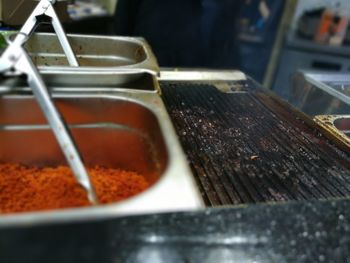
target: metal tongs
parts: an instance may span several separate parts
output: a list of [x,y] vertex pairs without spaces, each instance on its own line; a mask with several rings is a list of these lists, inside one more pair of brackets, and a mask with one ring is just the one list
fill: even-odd
[[78,66],[78,63],[73,52],[60,22],[52,5],[56,0],[41,0],[38,4],[13,41],[9,40],[8,46],[0,58],[0,73],[7,75],[20,75],[25,74],[27,77],[27,81],[32,90],[34,95],[44,114],[71,168],[76,179],[79,183],[87,192],[89,201],[96,205],[98,201],[94,189],[76,146],[65,122],[56,108],[53,102],[46,86],[38,70],[23,46],[39,22],[38,17],[45,15],[51,18],[52,24],[69,62],[73,66]]

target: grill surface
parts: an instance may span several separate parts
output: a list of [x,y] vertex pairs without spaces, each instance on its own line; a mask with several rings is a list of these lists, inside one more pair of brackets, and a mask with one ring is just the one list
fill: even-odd
[[213,206],[276,201],[326,199],[350,196],[350,162],[349,155],[339,150],[315,128],[310,125],[296,112],[258,88],[251,83],[230,84],[232,93],[223,93],[212,85],[183,82],[163,82],[161,85],[164,101],[171,117],[204,199],[208,206]]

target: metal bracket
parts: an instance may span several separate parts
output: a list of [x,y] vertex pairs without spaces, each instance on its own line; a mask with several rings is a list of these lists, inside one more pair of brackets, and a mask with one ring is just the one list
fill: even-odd
[[[55,32],[66,56],[70,65],[73,66],[78,67],[79,65],[74,53],[70,45],[64,30],[54,9],[53,5],[57,0],[41,0],[35,8],[24,24],[20,30],[20,34],[21,33],[25,35],[30,36],[32,32],[33,32],[40,22],[38,21],[37,17],[44,15],[51,18],[51,22]],[[22,39],[17,40],[22,42]],[[16,37],[15,41],[16,43],[17,39]]]

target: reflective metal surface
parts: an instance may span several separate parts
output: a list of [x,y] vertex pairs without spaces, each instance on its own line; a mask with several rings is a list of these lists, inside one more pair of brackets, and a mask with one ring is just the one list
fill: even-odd
[[336,73],[317,73],[305,71],[302,71],[293,77],[292,94],[289,100],[290,103],[305,113],[309,115],[340,114],[346,114],[350,113],[350,77],[348,74]]
[[237,70],[217,70],[195,69],[174,69],[162,68],[159,79],[162,81],[194,81],[199,82],[203,81],[208,82],[223,81],[227,82],[232,81],[242,81],[247,79],[246,75],[242,72]]
[[147,43],[140,38],[101,36],[83,35],[68,35],[68,39],[77,58],[80,66],[75,68],[70,66],[55,34],[39,33],[32,36],[25,46],[32,58],[34,62],[39,68],[46,82],[52,85],[65,85],[70,86],[74,85],[99,86],[104,86],[115,85],[132,81],[146,74],[157,75],[159,71],[158,65],[156,59]]
[[[150,92],[135,92],[120,90],[95,89],[77,92],[73,89],[66,88],[62,91],[52,88],[55,105],[72,128],[73,135],[81,152],[86,165],[104,165],[124,169],[137,171],[145,175],[152,185],[148,190],[125,201],[113,204],[87,208],[70,209],[31,213],[26,213],[0,216],[0,225],[13,225],[34,224],[48,222],[70,222],[76,220],[87,220],[112,216],[159,212],[164,211],[192,210],[202,207],[202,201],[186,163],[185,159],[166,111],[160,97]],[[0,123],[2,124],[0,132],[0,160],[18,162],[26,164],[49,165],[58,165],[64,163],[64,159],[55,140],[50,132],[42,126],[36,126],[47,124],[45,119],[32,96],[18,95],[4,95],[0,101]]]

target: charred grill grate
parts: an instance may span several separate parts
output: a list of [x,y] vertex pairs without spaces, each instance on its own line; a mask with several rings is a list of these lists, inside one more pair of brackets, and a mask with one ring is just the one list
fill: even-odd
[[350,196],[350,165],[349,156],[338,150],[323,136],[314,128],[306,123],[295,113],[265,93],[258,90],[241,89],[236,93],[222,93],[212,85],[178,82],[163,82],[161,85],[164,102],[171,117],[204,199],[209,206],[278,201],[324,199]]

